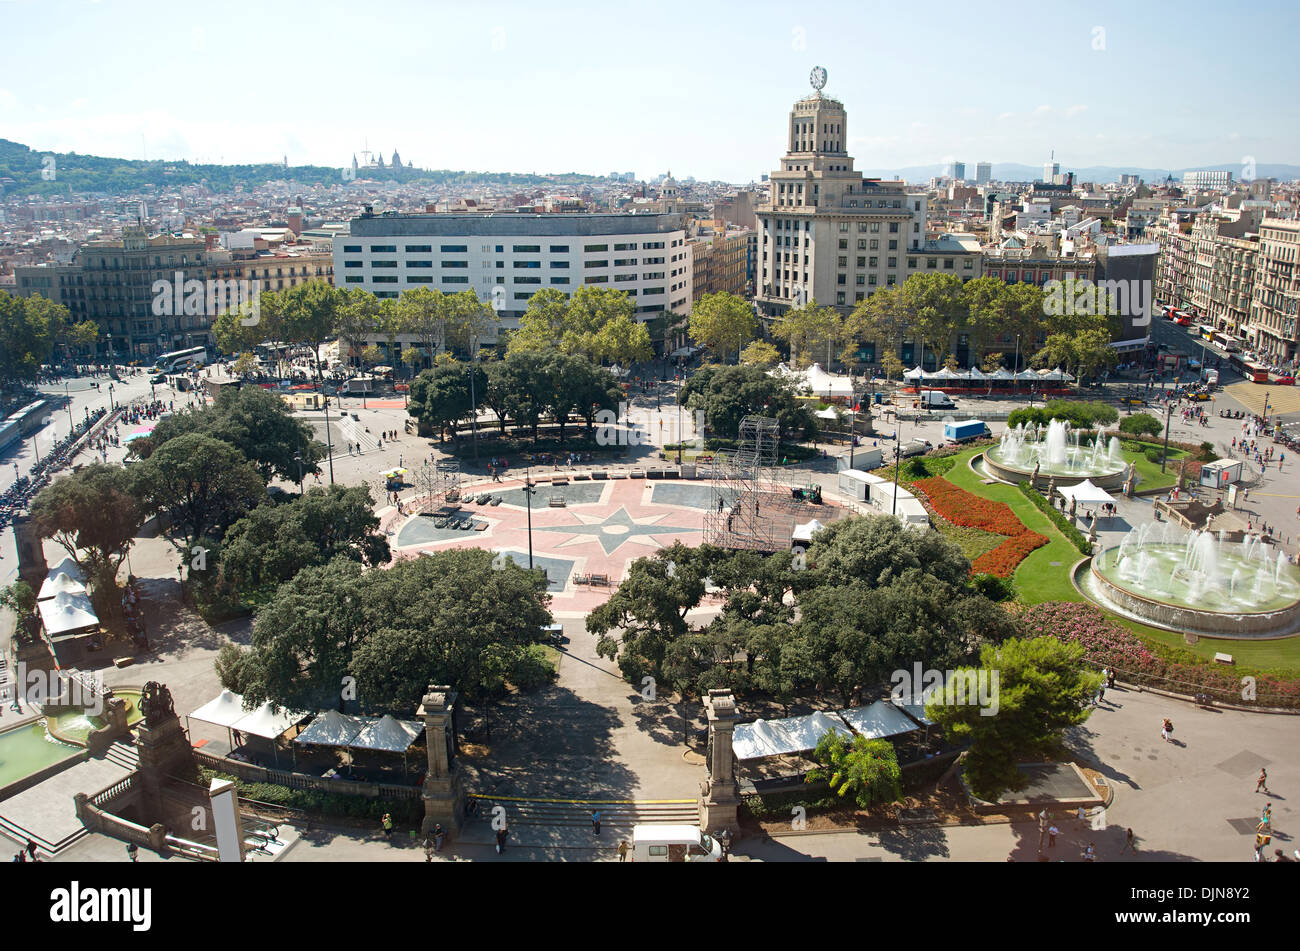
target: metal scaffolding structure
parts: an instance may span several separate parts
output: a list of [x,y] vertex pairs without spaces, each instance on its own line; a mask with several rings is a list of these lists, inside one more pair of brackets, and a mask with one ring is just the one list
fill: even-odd
[[814,517],[824,518],[822,505],[812,505],[797,498],[795,490],[808,488],[811,476],[807,471],[789,470],[779,466],[780,426],[774,418],[747,415],[741,420],[737,449],[714,453],[710,484],[710,504],[704,519],[705,543],[730,549],[774,552],[789,549],[795,523]]
[[421,491],[421,495],[425,504],[431,506],[446,501],[453,501],[458,498],[461,476],[459,461],[454,459],[439,461],[431,465],[427,463],[414,472],[414,482]]

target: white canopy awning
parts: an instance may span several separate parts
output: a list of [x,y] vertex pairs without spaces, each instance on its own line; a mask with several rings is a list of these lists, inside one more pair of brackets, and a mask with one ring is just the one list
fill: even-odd
[[342,714],[332,710],[314,718],[313,722],[294,739],[296,744],[309,745],[347,747],[366,725],[366,720]]
[[59,563],[50,568],[47,577],[51,578],[61,573],[66,574],[74,580],[84,583],[86,579],[84,573],[74,560],[69,556],[65,556]]
[[1014,376],[1014,379],[1020,381],[1030,381],[1037,382],[1041,379],[1037,373],[1029,369],[1025,369]]
[[746,760],[804,752],[814,749],[828,731],[833,731],[850,738],[852,734],[840,720],[821,711],[810,715],[767,721],[760,720],[750,724],[741,724],[734,729],[733,746],[737,759]]
[[914,719],[925,726],[932,726],[934,721],[925,714],[925,697],[905,695],[900,697],[891,697],[891,703],[903,710]]
[[985,380],[990,379],[989,375],[980,370],[978,367],[972,367],[967,371],[966,375],[969,379],[976,380]]
[[792,534],[792,540],[799,541],[811,541],[814,534],[825,527],[819,520],[814,519],[806,523],[797,524]]
[[1060,382],[1064,379],[1062,372],[1058,369],[1049,371],[1045,370],[1039,372],[1039,378],[1044,381]]
[[816,411],[813,415],[817,418],[832,421],[839,419],[839,414],[833,409],[827,408],[825,409]]
[[932,373],[927,375],[925,378],[939,380],[948,380],[961,378],[960,374],[953,371],[946,366],[942,366]]
[[815,395],[827,395],[843,397],[850,397],[853,392],[852,382],[848,377],[832,375],[824,371],[820,365],[814,363],[803,375],[804,381]]
[[865,707],[860,707],[837,711],[837,713],[852,729],[868,738],[880,738],[913,731],[918,728],[907,716],[891,703],[882,700]]
[[906,371],[903,375],[904,379],[911,380],[921,379],[925,376],[924,371],[918,366],[910,370]]
[[277,711],[269,702],[248,713],[232,725],[234,730],[268,739],[276,739],[294,724],[305,717],[306,713],[283,710]]
[[1007,381],[1014,379],[1012,372],[1005,368],[999,368],[989,378],[994,380]]
[[220,695],[189,714],[189,718],[224,727],[232,727],[240,720],[248,716],[248,711],[244,710],[242,696],[224,689]]
[[348,745],[353,748],[397,752],[403,752],[413,744],[425,727],[417,721],[400,720],[390,715],[384,716],[367,724]]
[[1102,503],[1115,502],[1114,498],[1103,489],[1093,484],[1090,480],[1087,479],[1073,486],[1058,488],[1059,493],[1064,497],[1082,503]]
[[87,594],[87,590],[84,584],[64,571],[60,571],[56,574],[52,574],[45,579],[38,594],[38,600],[45,600],[53,597],[61,592],[69,594]]
[[88,596],[84,594],[71,594],[67,592],[59,592],[54,597],[38,602],[38,607],[46,633],[51,637],[61,634],[97,626],[99,622]]

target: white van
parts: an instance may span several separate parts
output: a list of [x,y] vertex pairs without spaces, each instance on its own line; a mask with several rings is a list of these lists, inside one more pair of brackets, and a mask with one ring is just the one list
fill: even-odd
[[635,825],[633,830],[631,856],[633,861],[656,862],[720,862],[723,856],[721,846],[715,838],[703,833],[697,826],[651,823]]
[[955,404],[945,392],[938,390],[921,390],[920,395],[920,404],[922,408],[929,409],[946,409],[955,408]]

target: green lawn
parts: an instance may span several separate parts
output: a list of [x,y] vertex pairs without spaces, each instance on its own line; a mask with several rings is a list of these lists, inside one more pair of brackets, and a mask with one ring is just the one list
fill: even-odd
[[[999,483],[984,485],[967,463],[981,450],[971,449],[956,456],[956,463],[945,477],[961,488],[990,499],[1007,503],[1027,527],[1051,539],[1049,544],[1031,553],[1016,570],[1014,577],[1018,601],[1029,604],[1051,601],[1084,601],[1071,582],[1070,569],[1083,556],[1029,500],[1015,487]],[[1300,636],[1262,641],[1201,637],[1195,645],[1188,645],[1181,634],[1116,617],[1118,621],[1145,639],[1188,651],[1210,660],[1216,652],[1231,653],[1239,666],[1295,672],[1300,670]],[[1137,470],[1142,473],[1144,464],[1159,475],[1159,467],[1140,459]],[[1174,484],[1171,474],[1168,484]]]
[[972,527],[958,526],[939,516],[933,515],[931,520],[934,528],[945,537],[957,544],[968,559],[973,562],[980,556],[996,548],[1006,540],[1004,536]]
[[1178,475],[1178,461],[1189,455],[1186,451],[1170,448],[1165,472],[1161,473],[1159,464],[1148,461],[1144,454],[1125,451],[1121,452],[1126,461],[1136,462],[1136,471],[1140,477],[1139,488],[1143,489],[1172,487],[1176,484]]
[[957,463],[944,477],[963,489],[990,499],[1008,504],[1026,527],[1050,539],[1049,544],[1032,552],[1017,568],[1013,579],[1019,600],[1026,603],[1060,600],[1074,601],[1080,599],[1069,578],[1070,567],[1083,556],[1016,487],[1000,483],[984,485],[977,474],[970,469],[968,461],[982,450],[972,449],[956,455]]

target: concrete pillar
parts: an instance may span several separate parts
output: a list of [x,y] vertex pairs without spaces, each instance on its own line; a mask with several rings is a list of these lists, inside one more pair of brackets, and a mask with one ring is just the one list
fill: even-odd
[[20,579],[26,581],[34,591],[38,591],[48,574],[48,567],[43,548],[43,542],[30,516],[16,516],[12,523],[18,559],[18,572]]
[[422,834],[430,834],[436,823],[441,823],[448,834],[453,835],[460,830],[463,815],[461,777],[456,762],[454,712],[458,694],[448,685],[429,685],[416,715],[424,721],[428,764],[422,794],[425,810],[421,828]]
[[236,784],[230,781],[214,778],[209,789],[209,804],[214,824],[220,862],[242,862],[244,858],[244,839]]
[[738,814],[739,799],[735,777],[735,760],[732,742],[734,728],[740,717],[731,690],[714,688],[704,700],[708,723],[708,778],[702,783],[699,807],[701,829],[711,834],[726,830],[733,833],[738,830]]

